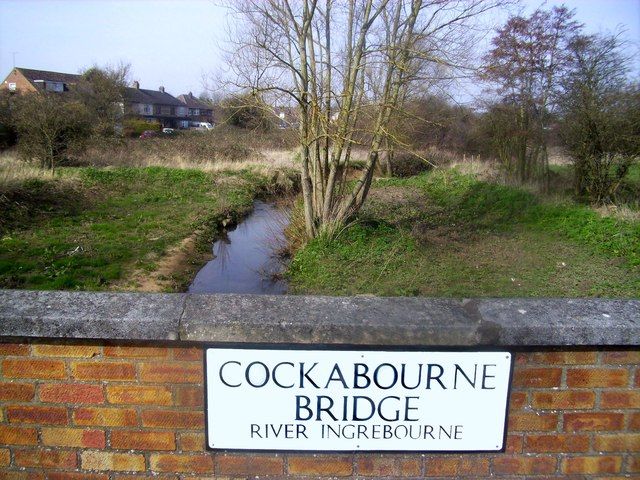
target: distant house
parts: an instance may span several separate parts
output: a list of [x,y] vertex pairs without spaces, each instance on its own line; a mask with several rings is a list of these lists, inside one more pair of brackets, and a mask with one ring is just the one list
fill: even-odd
[[193,95],[191,91],[187,94],[178,95],[177,99],[188,108],[188,114],[190,122],[206,122],[214,124],[213,107],[209,104],[201,100]]
[[135,81],[133,87],[127,87],[124,92],[125,114],[138,116],[151,121],[156,121],[162,124],[163,127],[178,128],[188,128],[189,124],[188,107],[182,102],[165,91],[164,87],[160,86],[158,90],[140,89],[139,82]]
[[298,111],[295,107],[279,106],[281,107],[276,106],[273,110],[274,116],[275,114],[277,118],[276,123],[279,129],[283,129],[296,128],[299,126]]
[[[157,90],[140,89],[139,82],[135,81],[132,87],[125,88],[123,95],[123,108],[126,116],[134,116],[161,123],[163,127],[180,128],[189,128],[190,121],[189,108],[186,104],[166,92],[162,86]],[[14,93],[47,92],[56,92],[61,93],[72,91],[82,79],[81,75],[20,68],[14,68],[0,85],[0,90],[7,90]]]
[[0,90],[8,90],[9,92],[20,93],[41,92],[41,91],[62,93],[70,90],[80,81],[81,75],[29,69],[17,67],[14,68],[0,85]]

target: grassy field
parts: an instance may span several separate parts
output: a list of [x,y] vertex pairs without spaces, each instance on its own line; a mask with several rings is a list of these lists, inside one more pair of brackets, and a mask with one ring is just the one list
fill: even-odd
[[121,167],[104,169],[90,168],[68,168],[59,170],[54,178],[43,174],[30,178],[4,181],[0,190],[0,266],[0,288],[57,289],[79,289],[86,290],[109,289],[124,282],[133,271],[152,272],[166,251],[195,232],[205,232],[210,238],[221,220],[232,221],[248,211],[256,195],[266,187],[267,179],[247,170],[211,173],[190,169],[175,169],[160,167],[134,168]]
[[451,296],[456,297],[487,296],[579,296],[640,297],[640,222],[602,216],[588,207],[565,201],[545,201],[523,190],[480,181],[451,169],[405,179],[376,180],[369,201],[358,222],[348,229],[333,244],[320,240],[313,241],[295,255],[289,270],[292,291],[299,293]]

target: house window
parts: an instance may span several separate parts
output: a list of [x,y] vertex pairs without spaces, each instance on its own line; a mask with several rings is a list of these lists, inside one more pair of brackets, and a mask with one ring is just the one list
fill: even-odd
[[15,82],[10,82],[9,84],[8,82],[8,87],[9,91],[16,91],[16,89],[17,87]]
[[63,92],[64,90],[64,84],[61,82],[45,82],[45,90],[49,91],[58,92]]

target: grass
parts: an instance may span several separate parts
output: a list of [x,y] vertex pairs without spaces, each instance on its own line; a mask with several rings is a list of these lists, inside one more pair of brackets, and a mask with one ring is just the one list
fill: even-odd
[[568,202],[543,201],[531,193],[512,187],[483,182],[452,169],[405,179],[386,179],[375,182],[369,203],[358,222],[332,243],[321,240],[313,241],[295,255],[289,270],[292,290],[299,293],[451,296],[585,296],[636,297],[640,295],[640,223],[601,216],[590,208]]
[[[241,215],[249,209],[255,196],[267,186],[266,178],[246,170],[212,173],[198,170],[158,167],[136,168],[73,168],[63,169],[53,178],[31,178],[15,179],[2,185],[7,200],[0,205],[2,217],[14,219],[6,223],[0,239],[0,288],[59,289],[78,289],[87,290],[108,289],[134,270],[152,271],[165,251],[200,229],[212,230],[219,219]],[[54,193],[67,192],[64,202]],[[42,192],[54,192],[46,196]]]

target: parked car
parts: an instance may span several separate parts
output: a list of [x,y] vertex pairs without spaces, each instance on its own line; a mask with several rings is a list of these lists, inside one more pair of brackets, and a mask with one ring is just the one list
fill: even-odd
[[163,128],[162,131],[163,135],[164,134],[170,135],[175,133],[175,129],[171,128]]
[[150,138],[154,137],[158,135],[158,132],[156,131],[151,131],[147,130],[149,131],[143,131],[139,138],[142,139]]
[[192,129],[194,129],[200,131],[205,131],[212,130],[214,127],[211,123],[207,122],[192,122],[191,125]]

